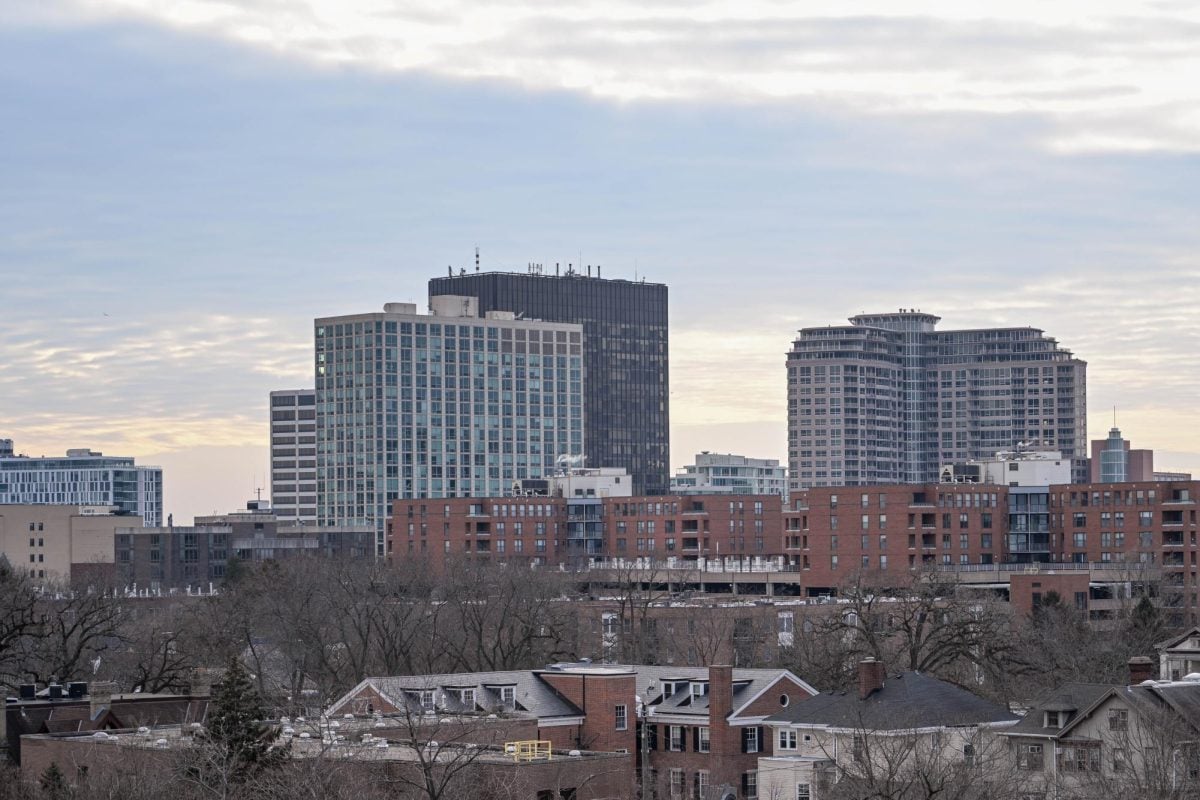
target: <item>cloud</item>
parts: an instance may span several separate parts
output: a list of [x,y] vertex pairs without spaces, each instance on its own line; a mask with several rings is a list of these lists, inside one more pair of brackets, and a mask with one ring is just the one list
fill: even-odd
[[871,115],[962,112],[1036,116],[1050,123],[1042,144],[1058,152],[1194,150],[1200,148],[1200,114],[1196,110],[1200,68],[1200,6],[1149,0],[1079,4],[1013,1],[949,4],[935,0],[871,0],[855,4],[854,15],[832,0],[789,3],[766,1],[678,3],[671,0],[583,0],[550,4],[524,0],[420,2],[373,0],[247,0],[231,4],[191,0],[66,0],[35,17],[38,21],[141,19],[320,64],[390,72],[418,71],[451,78],[500,80],[536,90],[567,90],[613,101],[671,101],[794,106]]

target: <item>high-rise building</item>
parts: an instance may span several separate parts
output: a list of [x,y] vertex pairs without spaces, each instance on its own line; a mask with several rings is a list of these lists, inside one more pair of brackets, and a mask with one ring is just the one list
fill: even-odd
[[429,284],[430,299],[443,295],[478,297],[480,313],[503,309],[525,317],[583,325],[584,367],[587,376],[585,438],[582,450],[587,466],[624,468],[632,477],[634,494],[666,494],[669,488],[668,288],[663,284],[607,279],[591,276],[590,266],[586,275],[569,268],[563,275],[548,275],[533,267],[529,273],[477,272],[432,279]]
[[162,516],[162,470],[158,467],[135,465],[133,457],[114,457],[86,449],[69,449],[64,457],[32,457],[25,455],[0,456],[0,504],[35,504],[116,507],[119,511],[140,516],[146,525],[160,525]]
[[939,465],[981,460],[1022,447],[1051,448],[1072,461],[1074,480],[1086,480],[1086,363],[1039,330],[1030,327],[936,331],[938,316],[903,310],[892,314],[865,314],[850,318],[850,325],[802,329],[787,357],[790,484],[793,489],[820,486],[922,483],[937,480]]
[[553,473],[558,455],[582,451],[585,431],[583,332],[581,325],[522,318],[498,309],[480,316],[475,297],[437,296],[431,302],[429,315],[418,314],[414,303],[388,303],[385,311],[315,320],[315,375],[317,462],[317,518],[321,525],[375,525],[380,555],[391,501],[400,498],[482,497],[508,494],[516,481]]
[[271,505],[280,524],[314,524],[317,518],[316,481],[316,444],[315,391],[311,389],[271,391],[270,398]]
[[786,495],[788,491],[787,469],[781,466],[777,459],[758,459],[739,455],[714,453],[704,451],[696,455],[694,464],[684,466],[672,479],[672,493],[687,494],[773,494]]

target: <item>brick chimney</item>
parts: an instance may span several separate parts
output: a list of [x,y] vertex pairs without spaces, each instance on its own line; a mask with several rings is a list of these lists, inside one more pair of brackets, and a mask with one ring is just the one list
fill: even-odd
[[1154,664],[1151,658],[1143,656],[1136,656],[1129,659],[1128,663],[1129,679],[1129,685],[1135,685],[1154,678]]
[[713,665],[708,667],[708,692],[711,778],[713,786],[736,785],[741,776],[735,755],[740,754],[741,742],[741,729],[730,727],[727,720],[733,709],[733,667],[728,665]]
[[859,699],[866,699],[874,692],[883,688],[885,681],[885,673],[884,664],[871,657],[859,661],[858,668]]

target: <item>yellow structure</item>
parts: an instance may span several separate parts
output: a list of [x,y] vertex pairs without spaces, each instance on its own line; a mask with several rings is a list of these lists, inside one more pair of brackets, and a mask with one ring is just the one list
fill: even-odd
[[514,762],[542,760],[552,760],[552,742],[544,740],[525,740],[505,743],[505,753],[514,756]]

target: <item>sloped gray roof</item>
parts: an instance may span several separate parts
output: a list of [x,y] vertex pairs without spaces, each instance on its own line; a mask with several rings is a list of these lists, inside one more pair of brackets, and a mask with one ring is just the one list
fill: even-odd
[[1120,688],[1119,694],[1137,708],[1148,711],[1161,711],[1164,706],[1195,730],[1200,732],[1200,682],[1188,681],[1179,681],[1171,683],[1142,684]]
[[1075,713],[1067,720],[1067,725],[1079,714],[1084,712],[1117,688],[1111,685],[1087,683],[1067,683],[1045,694],[1016,725],[1006,729],[1005,733],[1015,735],[1059,736],[1063,731],[1060,729],[1044,728],[1043,711],[1070,711]]
[[[691,714],[708,717],[709,709],[709,695],[692,697],[689,684],[681,687],[669,697],[664,697],[662,690],[664,681],[707,681],[709,677],[708,669],[703,667],[644,666],[629,667],[637,672],[636,683],[638,696],[645,699],[648,705],[655,706],[658,713]],[[778,680],[791,674],[785,669],[745,669],[735,668],[732,672],[734,687],[732,707],[736,710]]]
[[410,710],[416,711],[420,709],[419,691],[475,688],[477,709],[465,709],[452,694],[441,698],[447,710],[461,713],[475,711],[498,711],[502,709],[499,690],[500,686],[514,686],[517,713],[525,712],[539,718],[566,717],[580,716],[583,712],[573,703],[561,695],[538,676],[537,672],[528,670],[367,678],[367,682],[383,695],[398,703],[406,702]]
[[898,730],[912,728],[966,726],[979,724],[1016,721],[1018,717],[1000,706],[952,684],[912,671],[888,674],[882,687],[861,700],[857,691],[821,694],[799,703],[793,704],[768,718],[768,722],[790,723],[870,730]]

